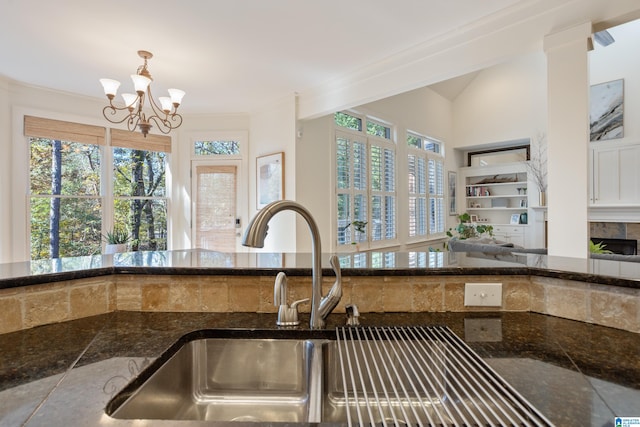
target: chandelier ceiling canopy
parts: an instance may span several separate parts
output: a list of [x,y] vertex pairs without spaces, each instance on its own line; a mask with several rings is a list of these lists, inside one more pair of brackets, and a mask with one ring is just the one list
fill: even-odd
[[[177,111],[186,92],[178,89],[168,89],[169,97],[158,97],[160,106],[154,99],[151,92],[151,84],[153,80],[148,69],[148,60],[152,58],[153,54],[147,51],[141,50],[137,54],[144,59],[144,64],[138,67],[136,74],[130,75],[133,81],[135,93],[123,93],[124,107],[117,107],[113,102],[121,82],[110,79],[99,79],[110,104],[103,108],[103,116],[112,123],[122,123],[126,121],[128,129],[133,132],[138,127],[145,138],[154,123],[160,132],[167,134],[172,130],[178,128],[182,123],[182,116]],[[150,116],[146,114],[144,110],[146,96],[150,109]],[[120,116],[122,111],[124,115]]]

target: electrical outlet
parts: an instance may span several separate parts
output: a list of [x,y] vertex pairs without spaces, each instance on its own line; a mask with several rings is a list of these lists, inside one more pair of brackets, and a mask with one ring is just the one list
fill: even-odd
[[502,304],[502,283],[465,283],[464,302],[464,306],[500,307]]

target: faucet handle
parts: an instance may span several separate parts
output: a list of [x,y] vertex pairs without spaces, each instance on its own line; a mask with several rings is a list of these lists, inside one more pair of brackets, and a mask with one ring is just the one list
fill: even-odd
[[292,309],[296,309],[297,311],[297,306],[300,304],[309,302],[310,300],[310,298],[303,298],[305,299],[298,300],[291,303],[290,308]]
[[308,298],[295,301],[289,306],[285,304],[279,306],[278,315],[276,323],[279,326],[296,326],[300,324],[298,317],[298,310],[297,306],[302,303],[308,302],[310,299]]

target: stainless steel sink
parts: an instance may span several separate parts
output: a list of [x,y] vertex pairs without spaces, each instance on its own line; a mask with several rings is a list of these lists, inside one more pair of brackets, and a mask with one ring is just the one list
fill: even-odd
[[305,422],[314,417],[310,393],[318,376],[311,375],[315,346],[312,340],[266,339],[199,339],[187,343],[156,371],[120,406],[110,415],[115,418],[128,419],[154,419],[177,420],[297,422]]
[[550,426],[550,422],[510,386],[447,327],[424,327],[338,328],[333,335],[307,335],[300,330],[293,340],[291,335],[280,335],[278,339],[249,338],[236,336],[209,338],[196,334],[179,341],[114,398],[107,406],[107,413],[115,418],[126,419],[199,420],[224,422],[241,421],[300,423],[336,423],[354,425],[376,424],[389,425],[433,425]]

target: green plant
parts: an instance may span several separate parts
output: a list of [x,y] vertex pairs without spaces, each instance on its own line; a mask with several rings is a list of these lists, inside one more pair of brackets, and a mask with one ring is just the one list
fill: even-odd
[[[365,221],[355,220],[346,225],[343,229],[344,230],[345,230],[352,225],[354,226],[355,230],[359,233],[363,234],[366,232],[365,228],[367,224],[367,222]],[[356,245],[358,243],[354,241],[353,243],[352,241],[352,245]]]
[[127,230],[121,227],[114,226],[114,228],[106,233],[106,235],[103,235],[104,240],[109,244],[125,244],[130,241],[131,237]]
[[345,229],[349,227],[351,225],[353,225],[356,231],[361,233],[365,233],[365,227],[367,224],[367,222],[366,221],[362,221],[356,220],[357,221],[353,221],[346,226],[345,225]]
[[589,249],[590,253],[599,254],[610,254],[613,252],[604,248],[606,245],[601,242],[596,244],[591,240],[589,240]]
[[[458,239],[462,240],[470,238],[475,238],[487,234],[492,237],[493,235],[493,229],[492,225],[478,224],[471,223],[471,219],[469,214],[466,212],[458,216],[459,224],[454,228],[450,228],[446,233],[449,238],[457,237]],[[455,236],[453,232],[457,232],[457,236]]]

